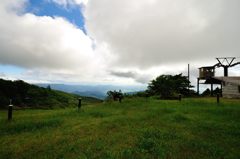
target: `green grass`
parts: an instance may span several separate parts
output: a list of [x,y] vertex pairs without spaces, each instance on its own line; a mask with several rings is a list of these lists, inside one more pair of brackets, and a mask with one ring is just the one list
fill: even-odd
[[185,158],[202,159],[206,158],[219,159],[240,159],[240,100],[233,100],[221,99],[221,104],[216,104],[216,98],[183,99],[181,102],[177,101],[160,100],[140,98],[135,98],[131,99],[126,99],[121,103],[114,102],[85,106],[79,112],[74,108],[47,110],[20,110],[14,111],[12,122],[7,122],[7,111],[0,111],[0,159],[16,158],[20,159],[27,158],[51,159],[56,158],[71,158],[75,159],[82,158],[120,158],[124,159],[139,158],[166,158],[181,159]]

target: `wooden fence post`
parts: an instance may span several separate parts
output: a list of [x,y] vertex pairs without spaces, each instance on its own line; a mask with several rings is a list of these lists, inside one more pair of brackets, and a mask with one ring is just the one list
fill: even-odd
[[80,109],[82,104],[81,105],[82,98],[79,98],[78,101],[79,101],[78,104],[78,111]]
[[12,109],[13,111],[12,99],[10,99],[10,102],[8,108],[8,121],[11,121],[12,119]]
[[180,93],[179,96],[178,100],[181,101],[182,99],[181,100],[182,97]]

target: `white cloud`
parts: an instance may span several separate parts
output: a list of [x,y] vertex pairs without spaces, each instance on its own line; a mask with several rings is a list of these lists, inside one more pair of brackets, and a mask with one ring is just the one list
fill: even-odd
[[49,2],[53,2],[57,4],[65,7],[66,8],[70,6],[70,7],[76,5],[80,5],[78,6],[85,5],[88,3],[88,0],[46,0]]
[[7,64],[22,67],[28,70],[33,70],[35,71],[40,70],[41,72],[45,71],[45,78],[47,73],[59,74],[59,76],[66,74],[76,74],[78,78],[77,80],[81,79],[89,80],[98,76],[104,76],[106,73],[105,69],[107,62],[104,60],[106,55],[109,59],[108,53],[104,51],[104,46],[96,46],[93,48],[94,43],[84,32],[69,22],[65,19],[60,17],[38,16],[29,13],[25,14],[18,14],[18,11],[24,10],[25,1],[19,1],[19,4],[12,0],[1,1],[0,12],[1,19],[0,20],[0,64],[7,65]]
[[204,61],[207,59],[212,59],[214,63],[214,58],[220,56],[238,56],[240,51],[240,20],[240,11],[238,7],[240,4],[240,0],[200,0],[150,0],[100,0],[90,0],[85,10],[86,24],[87,32],[98,41],[107,43],[110,47],[110,51],[118,58],[118,67],[127,67],[148,68],[153,66],[179,62]]
[[148,83],[152,78],[151,79],[151,75],[147,75],[147,74],[140,73],[140,71],[136,72],[138,71],[117,71],[115,70],[110,72],[112,76],[113,75],[117,77],[124,78],[131,78],[135,80],[136,82],[144,84]]

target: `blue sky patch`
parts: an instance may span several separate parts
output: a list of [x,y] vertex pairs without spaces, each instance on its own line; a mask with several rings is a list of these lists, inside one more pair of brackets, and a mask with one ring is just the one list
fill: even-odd
[[25,71],[26,70],[17,66],[7,65],[1,65],[0,63],[0,73],[2,73],[6,75],[18,75]]
[[76,26],[82,30],[83,30],[85,34],[86,32],[84,25],[84,16],[83,16],[81,7],[72,5],[67,7],[61,6],[53,2],[49,2],[45,0],[29,0],[29,4],[27,5],[26,12],[29,12],[34,14],[38,16],[49,16],[54,17],[56,16],[63,17]]

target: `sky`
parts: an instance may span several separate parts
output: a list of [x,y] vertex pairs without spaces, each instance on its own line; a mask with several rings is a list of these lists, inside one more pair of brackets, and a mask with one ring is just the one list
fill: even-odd
[[[191,82],[195,85],[199,67],[217,64],[216,57],[237,57],[236,62],[240,62],[240,17],[240,0],[180,0],[102,0],[0,0],[0,78],[15,80],[21,79],[31,83],[56,83],[79,84],[101,84],[146,85],[153,79],[162,74],[180,74],[187,75],[187,64],[190,64]],[[229,76],[240,76],[240,66],[229,69]],[[216,75],[223,76],[223,70],[218,67]]]

